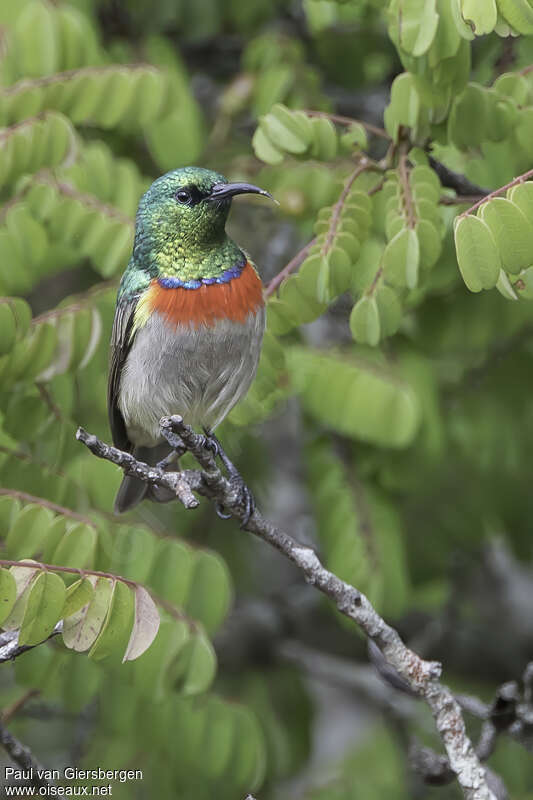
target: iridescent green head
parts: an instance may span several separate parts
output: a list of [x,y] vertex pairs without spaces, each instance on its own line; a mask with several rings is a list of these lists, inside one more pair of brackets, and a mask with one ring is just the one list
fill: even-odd
[[271,196],[266,192],[253,185],[244,183],[229,183],[225,177],[211,170],[190,166],[169,172],[156,180],[140,200],[136,221],[134,256],[136,267],[160,275],[188,278],[207,277],[231,266],[228,262],[240,251],[226,236],[225,227],[233,195],[253,193]]

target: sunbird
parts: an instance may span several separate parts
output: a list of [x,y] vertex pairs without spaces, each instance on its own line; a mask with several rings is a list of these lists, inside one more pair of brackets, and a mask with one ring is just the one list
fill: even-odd
[[[229,183],[224,176],[208,169],[190,166],[174,170],[156,179],[141,199],[137,210],[133,253],[120,282],[111,339],[108,391],[108,414],[114,445],[145,462],[166,467],[172,462],[172,451],[160,432],[160,418],[179,413],[188,425],[201,427],[218,448],[213,431],[248,390],[257,370],[265,326],[265,311],[262,282],[250,258],[226,233],[225,227],[233,196],[250,193],[272,197],[267,191],[247,183]],[[155,500],[170,499],[135,477],[125,476],[115,498],[116,513],[128,511],[146,497]],[[226,466],[233,466],[224,454]]]

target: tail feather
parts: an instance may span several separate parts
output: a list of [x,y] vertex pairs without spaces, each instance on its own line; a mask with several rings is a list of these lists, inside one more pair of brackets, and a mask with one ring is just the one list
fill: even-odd
[[[157,500],[157,497],[153,495],[149,484],[135,477],[129,476],[124,476],[116,496],[114,506],[114,512],[117,514],[124,513],[132,509],[148,496],[151,499]],[[135,447],[132,454],[140,461],[144,461],[150,465],[154,465],[163,459],[169,451],[167,443],[150,448],[148,447]]]

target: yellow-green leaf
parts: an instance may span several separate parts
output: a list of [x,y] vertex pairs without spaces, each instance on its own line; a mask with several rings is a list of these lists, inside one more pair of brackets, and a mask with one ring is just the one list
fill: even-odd
[[31,586],[28,597],[18,641],[20,645],[35,645],[45,640],[53,630],[61,615],[65,600],[66,591],[64,582],[58,575],[48,571],[41,571]]
[[458,263],[464,282],[471,291],[476,292],[494,287],[498,280],[501,267],[501,258],[493,236],[488,226],[480,218],[471,215],[464,217],[459,217],[455,224],[454,236]]

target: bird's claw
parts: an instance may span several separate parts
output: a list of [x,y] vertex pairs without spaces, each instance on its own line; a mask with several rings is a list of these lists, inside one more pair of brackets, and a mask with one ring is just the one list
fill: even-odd
[[[244,481],[238,470],[229,458],[215,435],[206,429],[205,429],[204,443],[204,447],[212,451],[215,457],[219,457],[223,464],[227,472],[230,483],[237,494],[239,504],[244,507],[244,515],[241,521],[241,528],[245,527],[248,523],[255,509],[255,501],[251,491]],[[225,512],[223,504],[218,503],[216,507],[216,512],[220,519],[229,519],[232,515]]]
[[224,505],[221,503],[217,503],[215,507],[216,513],[219,518],[225,520],[230,519],[232,515],[231,513],[226,513],[224,510]]
[[244,506],[245,512],[243,518],[242,518],[240,527],[243,528],[247,525],[251,517],[255,510],[255,500],[253,494],[249,488],[244,482],[241,476],[238,474],[229,480],[233,483],[237,485],[241,495],[240,500],[241,504]]
[[[244,528],[248,523],[255,510],[255,500],[253,494],[240,475],[237,473],[230,476],[230,482],[235,490],[239,494],[238,501],[244,508],[244,515],[241,521],[240,527]],[[216,512],[219,518],[226,520],[231,518],[232,514],[226,512],[223,504],[219,503],[216,506]]]
[[202,444],[203,448],[212,452],[215,457],[219,456],[221,452],[221,447],[219,442],[217,438],[212,434],[207,433],[203,435],[203,440]]

